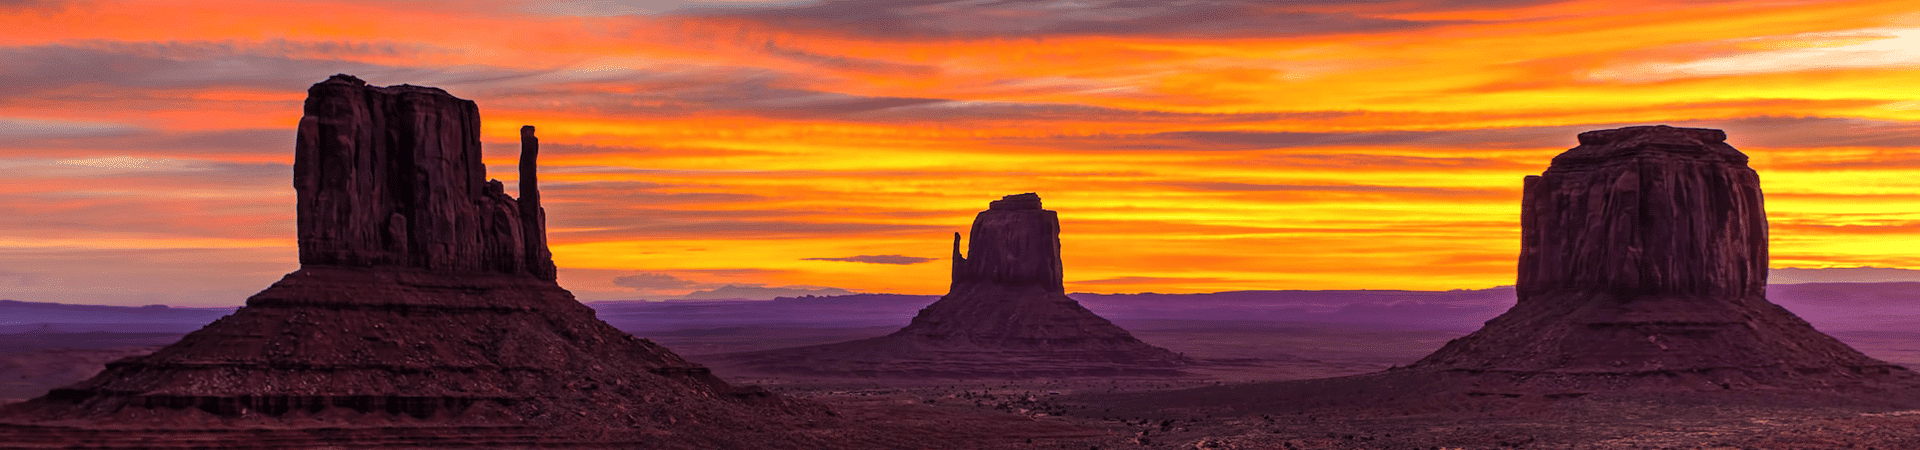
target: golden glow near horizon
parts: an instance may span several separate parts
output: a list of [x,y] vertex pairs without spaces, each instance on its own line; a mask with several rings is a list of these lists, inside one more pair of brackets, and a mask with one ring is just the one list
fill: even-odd
[[[663,298],[724,285],[836,287],[853,291],[936,294],[946,289],[950,236],[1000,195],[1037,191],[1061,215],[1068,290],[1083,292],[1205,292],[1251,289],[1456,289],[1512,284],[1521,177],[1538,173],[1583,130],[1652,123],[1725,129],[1761,174],[1770,218],[1774,267],[1920,267],[1920,97],[1920,6],[1908,1],[1500,2],[1492,7],[1431,2],[1315,2],[1305,6],[1234,0],[1179,3],[1031,0],[987,3],[853,0],[808,3],[629,0],[554,2],[37,0],[0,5],[0,61],[0,189],[5,189],[0,295],[23,300],[234,305],[293,266],[292,140],[306,86],[342,71],[376,84],[431,84],[480,103],[492,176],[513,183],[518,126],[538,126],[551,239],[564,284],[585,299]],[[197,289],[183,270],[214,256],[251,262],[255,278],[208,275]]]

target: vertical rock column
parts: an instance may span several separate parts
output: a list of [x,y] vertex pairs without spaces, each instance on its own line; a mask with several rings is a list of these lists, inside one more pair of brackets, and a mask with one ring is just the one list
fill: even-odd
[[537,160],[539,146],[534,127],[529,125],[520,129],[522,148],[518,167],[520,176],[519,184],[520,196],[517,206],[522,230],[543,230],[537,233],[526,233],[523,238],[524,246],[525,266],[529,272],[539,278],[551,281],[556,279],[556,268],[551,260],[551,254],[546,242],[545,229],[545,214],[538,188],[537,171]]

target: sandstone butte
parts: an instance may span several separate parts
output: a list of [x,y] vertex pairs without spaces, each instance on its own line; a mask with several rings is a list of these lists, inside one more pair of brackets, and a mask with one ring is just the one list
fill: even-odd
[[119,360],[91,379],[0,410],[0,447],[11,448],[442,448],[554,446],[572,448],[835,448],[858,443],[796,430],[832,416],[824,407],[729,385],[665,348],[605,324],[555,281],[535,174],[538,143],[531,127],[523,128],[518,201],[504,193],[501,182],[484,180],[477,106],[436,88],[411,86],[376,87],[344,74],[311,86],[299,126],[295,160],[300,268],[247,300],[243,308],[151,354]]
[[951,291],[919,312],[906,327],[885,336],[833,344],[722,355],[717,363],[756,372],[863,377],[1036,377],[1124,375],[1175,375],[1192,361],[1174,352],[1147,344],[1065,295],[1057,212],[1043,209],[1038,194],[1024,193],[993,201],[973,221],[967,255],[960,253],[961,235],[954,234]]
[[1510,384],[1575,389],[1657,386],[1731,390],[1760,388],[1839,389],[1913,377],[1909,370],[1860,353],[1765,298],[1768,263],[1768,231],[1759,179],[1743,154],[1727,144],[1722,130],[1644,126],[1581,133],[1576,147],[1556,157],[1545,173],[1524,179],[1516,305],[1474,333],[1451,342],[1408,369],[1476,374]]
[[1578,145],[1555,158],[1544,173],[1524,179],[1516,305],[1471,334],[1453,340],[1413,364],[1370,374],[1120,396],[1107,400],[1118,409],[1188,408],[1233,413],[1356,410],[1393,414],[1479,410],[1506,414],[1528,406],[1549,414],[1557,401],[1580,398],[1659,402],[1703,402],[1714,405],[1870,405],[1901,408],[1920,407],[1920,379],[1908,369],[1861,354],[1765,298],[1768,239],[1759,178],[1721,130],[1651,126],[1581,132]]

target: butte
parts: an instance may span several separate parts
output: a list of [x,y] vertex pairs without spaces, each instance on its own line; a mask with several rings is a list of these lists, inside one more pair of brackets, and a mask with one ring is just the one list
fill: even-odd
[[504,193],[501,182],[484,180],[477,105],[435,88],[412,86],[375,87],[351,76],[337,75],[311,87],[299,125],[294,171],[300,268],[247,300],[243,308],[149,355],[118,360],[91,379],[0,410],[0,448],[434,448],[507,447],[626,448],[833,448],[837,444],[792,428],[830,415],[824,408],[749,389],[734,388],[657,344],[616,330],[559,286],[547,246],[535,166],[537,143],[531,126],[523,128],[518,201]]
[[1035,377],[1129,375],[1176,375],[1192,361],[1179,354],[1141,341],[1122,328],[1084,308],[1065,294],[1059,235],[1057,212],[1043,209],[1039,195],[1028,192],[993,201],[973,221],[967,256],[960,253],[961,234],[954,233],[951,291],[920,311],[906,327],[885,336],[832,344],[721,355],[717,355],[717,362],[746,371],[774,374],[863,377],[1016,378]]
[[1554,158],[1545,173],[1524,179],[1516,305],[1472,334],[1452,341],[1408,369],[1479,375],[1492,384],[1581,391],[1635,387],[1724,390],[1757,388],[1832,389],[1913,376],[1906,368],[1867,357],[1765,298],[1768,269],[1768,231],[1759,179],[1745,155],[1725,143],[1725,132],[1709,129],[1644,126],[1580,133],[1578,146]]
[[1759,180],[1744,154],[1725,143],[1725,132],[1711,129],[1641,126],[1579,133],[1579,145],[1554,158],[1544,174],[1524,178],[1516,305],[1469,335],[1455,339],[1412,365],[1356,376],[1208,388],[1114,399],[1140,409],[1180,405],[1246,413],[1359,408],[1392,411],[1452,410],[1485,401],[1605,398],[1729,401],[1783,401],[1813,404],[1913,402],[1920,383],[1909,369],[1865,356],[1765,298],[1769,242]]

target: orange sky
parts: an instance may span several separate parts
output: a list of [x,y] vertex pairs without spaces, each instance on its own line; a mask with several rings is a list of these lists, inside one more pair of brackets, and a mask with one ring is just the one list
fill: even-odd
[[296,267],[290,169],[294,128],[306,86],[343,71],[379,85],[430,84],[480,103],[492,175],[512,184],[518,126],[539,126],[551,240],[562,283],[584,299],[667,298],[726,285],[938,295],[947,285],[949,236],[1000,195],[1037,191],[1061,217],[1068,290],[1080,292],[1205,292],[1248,289],[1455,289],[1512,284],[1520,179],[1539,172],[1582,131],[1643,123],[1722,128],[1761,172],[1771,224],[1773,267],[1920,267],[1920,98],[1920,5],[1910,1],[1380,1],[854,0],[807,2],[632,0],[195,1],[27,0],[0,2],[0,170],[0,298],[106,304],[234,305]]

